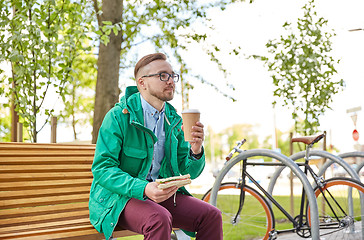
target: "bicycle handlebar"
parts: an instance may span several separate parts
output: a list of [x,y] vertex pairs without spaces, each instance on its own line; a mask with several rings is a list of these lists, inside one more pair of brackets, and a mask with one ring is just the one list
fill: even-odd
[[246,139],[244,139],[242,140],[237,142],[237,144],[227,156],[226,159],[226,161],[229,161],[234,153],[238,151],[241,146],[246,142]]

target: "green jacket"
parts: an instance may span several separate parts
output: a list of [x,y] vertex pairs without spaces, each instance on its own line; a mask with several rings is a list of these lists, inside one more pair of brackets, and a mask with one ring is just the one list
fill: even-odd
[[[89,204],[90,222],[99,232],[104,233],[106,239],[109,239],[118,221],[120,215],[129,199],[134,198],[141,200],[145,200],[143,197],[144,190],[148,182],[146,178],[152,163],[153,151],[154,143],[158,140],[153,132],[144,127],[144,121],[140,98],[140,94],[135,86],[126,88],[126,93],[116,105],[107,113],[104,119],[99,132],[92,169],[94,179],[91,186]],[[181,127],[182,122],[180,117],[169,103],[165,103],[165,115],[168,120],[165,119],[165,155],[160,170],[160,175],[162,178],[190,173],[192,179],[197,178],[201,173],[205,164],[205,158],[204,156],[197,160],[191,158],[190,153],[190,147],[189,143],[185,141]],[[183,186],[179,191],[185,194],[189,194]]]

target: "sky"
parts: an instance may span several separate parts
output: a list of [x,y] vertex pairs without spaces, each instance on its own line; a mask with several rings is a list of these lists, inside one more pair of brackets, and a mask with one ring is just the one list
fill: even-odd
[[[333,46],[333,55],[335,59],[341,59],[339,65],[337,65],[338,77],[344,79],[346,85],[345,90],[335,96],[331,105],[332,109],[327,111],[325,115],[320,118],[321,125],[320,129],[328,133],[328,143],[333,145],[343,152],[354,150],[354,142],[352,135],[354,124],[347,110],[359,106],[363,108],[358,114],[356,129],[361,133],[360,144],[364,144],[364,122],[363,118],[364,102],[364,31],[351,32],[347,30],[357,28],[364,28],[364,17],[361,11],[364,7],[364,1],[319,0],[316,5],[316,12],[328,20],[328,27],[335,30],[336,36],[332,38]],[[213,127],[214,131],[219,131],[233,124],[245,123],[255,125],[254,129],[261,137],[273,135],[275,127],[284,132],[288,132],[293,125],[291,118],[291,113],[282,107],[277,107],[273,112],[272,103],[272,81],[266,69],[260,62],[249,59],[226,58],[231,74],[229,81],[235,85],[236,90],[232,95],[238,100],[234,103],[206,87],[200,86],[195,88],[190,95],[190,107],[202,109],[203,123]],[[298,17],[303,17],[302,7],[305,1],[278,0],[274,1],[260,0],[250,4],[242,4],[229,8],[226,12],[217,14],[216,34],[220,41],[231,41],[242,44],[242,52],[249,54],[266,54],[265,44],[271,39],[277,39],[283,33],[282,26],[286,21],[296,23]],[[194,63],[204,73],[211,73],[207,79],[216,82],[220,76],[212,71],[215,66],[207,63],[200,67],[201,59],[196,57]]]
[[[271,39],[277,39],[284,33],[282,25],[286,22],[296,23],[297,18],[304,16],[302,8],[306,1],[278,0],[255,0],[253,4],[243,3],[235,4],[224,11],[211,11],[209,16],[213,19],[215,30],[212,34],[211,41],[217,41],[221,43],[230,43],[234,46],[241,46],[241,56],[230,56],[226,54],[222,56],[222,62],[227,68],[230,74],[227,80],[235,86],[235,91],[225,90],[238,101],[233,102],[207,86],[196,83],[194,90],[190,91],[190,108],[198,108],[202,112],[201,120],[206,127],[211,127],[216,133],[234,124],[250,124],[254,126],[254,132],[263,139],[267,136],[273,136],[275,128],[287,133],[293,125],[290,113],[283,107],[272,108],[272,81],[268,72],[261,62],[245,58],[243,54],[266,54],[265,44]],[[327,19],[329,28],[335,30],[336,36],[332,39],[333,45],[333,55],[335,59],[341,59],[339,65],[337,65],[338,77],[344,79],[346,86],[343,92],[336,95],[331,105],[332,109],[320,118],[321,126],[320,130],[328,132],[328,143],[332,144],[342,152],[353,151],[355,143],[352,137],[354,124],[347,110],[356,107],[363,108],[356,114],[358,115],[356,128],[360,133],[359,143],[364,144],[364,37],[364,31],[349,32],[348,29],[364,28],[364,16],[361,12],[364,8],[364,1],[360,0],[316,0],[316,10],[318,15]],[[191,49],[184,56],[189,67],[196,73],[200,74],[207,80],[220,86],[226,81],[215,65],[208,60],[197,47]],[[65,142],[72,141],[72,132],[58,130],[57,136],[58,142]],[[38,136],[38,142],[49,142],[49,127],[45,128]],[[172,103],[180,113],[181,109],[181,96],[176,96]],[[88,140],[90,133],[90,129],[83,129],[80,140]]]

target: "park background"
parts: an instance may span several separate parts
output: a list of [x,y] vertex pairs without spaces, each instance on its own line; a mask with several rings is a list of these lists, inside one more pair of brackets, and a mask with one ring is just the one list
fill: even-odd
[[[278,39],[284,32],[282,25],[286,22],[295,23],[303,14],[302,6],[308,1],[279,0],[275,1],[262,0],[251,3],[245,2],[228,5],[224,12],[216,8],[208,11],[208,16],[215,27],[211,34],[211,42],[227,43],[225,52],[222,44],[220,59],[226,67],[229,74],[226,79],[231,84],[235,86],[235,91],[226,88],[223,74],[217,68],[202,51],[200,45],[192,45],[182,55],[191,70],[227,92],[227,94],[235,98],[235,102],[218,93],[214,89],[199,82],[194,82],[194,88],[189,91],[189,108],[198,108],[202,112],[201,120],[206,126],[206,135],[211,138],[215,133],[223,140],[215,141],[225,154],[232,147],[225,141],[224,134],[235,125],[237,130],[248,131],[247,140],[256,141],[256,136],[261,146],[279,150],[275,138],[287,139],[293,128],[294,122],[289,111],[284,107],[277,105],[273,109],[273,86],[270,74],[264,66],[262,62],[248,57],[250,55],[264,55],[268,52],[265,44],[272,39]],[[327,131],[327,143],[334,152],[345,152],[362,149],[363,137],[357,141],[353,141],[352,132],[356,128],[361,135],[364,128],[363,114],[361,110],[357,112],[356,127],[351,117],[353,113],[347,113],[348,109],[364,106],[364,93],[364,31],[348,31],[364,27],[364,18],[361,12],[364,6],[364,2],[359,0],[346,2],[338,0],[322,0],[315,2],[317,14],[328,20],[327,29],[333,29],[336,34],[332,39],[333,49],[331,53],[335,59],[340,59],[340,63],[336,66],[338,71],[337,76],[345,81],[345,87],[343,91],[335,95],[328,111],[320,117],[320,131]],[[57,130],[57,142],[74,142],[72,129],[60,121]],[[77,142],[86,143],[91,141],[92,126],[86,124],[78,128],[78,137]],[[120,73],[120,86],[122,93],[126,86],[136,84],[131,80],[132,69]],[[61,102],[54,94],[48,94],[45,107],[54,108],[56,113],[60,110]],[[50,127],[48,123],[38,135],[38,142],[50,142]],[[138,58],[154,51],[152,45],[145,43],[138,48]],[[172,103],[180,113],[182,109],[182,100],[181,95],[177,94]],[[230,46],[241,46],[241,54],[235,56],[227,53]],[[181,92],[181,87],[177,83],[177,92]],[[7,64],[1,67],[9,72]],[[213,161],[222,161],[222,155]],[[206,156],[211,160],[214,156]],[[7,100],[1,98],[2,103]],[[205,143],[211,144],[212,140]]]
[[[189,93],[189,107],[200,109],[202,113],[201,120],[206,126],[207,138],[213,133],[224,135],[229,127],[240,123],[240,128],[249,131],[247,138],[248,142],[257,136],[260,143],[267,141],[264,147],[277,148],[274,140],[277,129],[283,139],[287,139],[294,123],[290,114],[286,108],[277,105],[274,110],[272,106],[273,96],[273,87],[270,74],[260,61],[245,57],[251,54],[264,55],[267,51],[265,44],[271,39],[278,39],[283,32],[282,26],[286,21],[294,23],[303,15],[302,6],[308,1],[276,0],[257,0],[252,3],[237,3],[227,7],[226,11],[211,10],[208,15],[213,21],[215,28],[212,41],[223,43],[232,42],[232,45],[241,46],[243,54],[236,56],[222,54],[221,59],[227,67],[229,73],[228,80],[237,89],[228,93],[237,100],[233,102],[207,86],[196,82],[194,88]],[[364,103],[364,30],[352,32],[348,30],[364,27],[364,16],[361,11],[364,7],[364,2],[360,0],[343,1],[339,0],[320,0],[315,2],[317,14],[328,20],[328,28],[335,30],[336,35],[333,39],[333,57],[341,60],[337,67],[338,77],[344,79],[346,86],[343,91],[335,95],[331,107],[320,119],[321,125],[319,130],[327,132],[327,141],[336,153],[362,149],[364,125],[362,110],[357,112],[358,116],[356,128],[361,135],[358,142],[353,140],[352,133],[355,127],[351,118],[352,113],[347,113],[348,108],[363,107]],[[201,50],[201,46],[196,45],[187,50],[183,57],[191,69],[216,85],[224,88],[223,74],[217,68]],[[223,164],[223,157],[214,159],[215,166],[208,164],[203,174],[188,187],[193,193],[202,193],[212,186],[213,180],[212,173]],[[57,131],[57,143],[74,142],[72,129],[59,121]],[[78,128],[78,143],[90,143],[92,126],[85,126]],[[128,85],[134,85],[131,71],[127,71],[120,74],[120,88],[124,89]],[[50,126],[48,123],[38,136],[38,142],[50,143]],[[51,94],[45,104],[57,111],[61,103],[60,99]],[[145,43],[139,50],[138,58],[153,51],[153,47]],[[182,107],[182,100],[180,95],[176,95],[172,103],[181,113]],[[224,142],[220,142],[222,148],[226,154],[231,146]],[[261,180],[268,184],[268,179],[264,176]],[[288,195],[289,188],[287,184],[286,191],[283,195]],[[272,170],[264,172],[264,174],[271,174]],[[213,157],[207,156],[207,160],[211,161]],[[256,171],[262,174],[263,168]],[[7,65],[2,65],[2,69],[6,69]],[[1,98],[1,103],[8,100]],[[177,91],[181,90],[177,84]]]
[[[250,54],[266,54],[267,50],[265,44],[271,39],[278,39],[283,32],[282,25],[287,22],[295,23],[303,14],[302,7],[306,1],[277,0],[277,1],[262,0],[251,3],[238,3],[228,7],[225,11],[211,10],[210,15],[216,28],[213,41],[222,42],[231,42],[236,45],[242,46],[242,52],[246,55],[234,56],[226,54],[222,59],[229,73],[228,81],[235,86],[236,90],[229,93],[237,100],[234,102],[218,93],[214,89],[196,82],[194,89],[190,90],[189,97],[190,108],[198,108],[202,112],[201,121],[209,128],[218,133],[235,124],[247,124],[252,126],[252,131],[262,140],[269,136],[272,148],[276,147],[273,139],[276,129],[287,135],[293,128],[294,123],[290,114],[285,108],[278,105],[274,110],[272,106],[273,96],[273,87],[270,74],[263,65],[263,63],[253,59],[247,59],[246,56]],[[339,77],[344,79],[346,86],[343,91],[335,95],[331,107],[320,119],[322,131],[327,131],[328,137],[328,143],[336,147],[339,152],[354,151],[356,143],[351,136],[355,127],[351,115],[346,110],[364,105],[364,31],[349,32],[350,29],[363,28],[364,24],[364,18],[361,11],[364,7],[364,2],[359,0],[346,1],[334,0],[323,0],[315,2],[317,14],[328,20],[328,28],[334,29],[336,36],[332,38],[333,46],[332,56],[341,60],[337,67]],[[200,46],[195,46],[183,56],[193,70],[218,86],[223,76],[212,62],[202,52]],[[68,142],[73,141],[72,129],[58,124],[57,142]],[[136,84],[130,80],[131,71],[120,75],[121,88]],[[50,126],[46,126],[39,134],[38,142],[49,142],[50,137]],[[90,134],[92,126],[85,127],[80,131],[79,140],[84,141],[90,141]],[[357,120],[357,129],[360,135],[364,129],[363,112],[359,110]],[[153,47],[146,44],[140,48],[140,57],[153,51]],[[176,94],[175,98],[171,103],[181,112],[181,96]],[[53,105],[58,101],[53,99],[48,101],[49,105]],[[363,144],[363,137],[360,137],[358,143]],[[177,92],[181,86],[177,84]]]

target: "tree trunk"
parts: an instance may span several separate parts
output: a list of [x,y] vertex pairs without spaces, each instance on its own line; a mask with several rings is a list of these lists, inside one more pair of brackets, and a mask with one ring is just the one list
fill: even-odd
[[[113,32],[109,35],[110,41],[106,46],[100,42],[98,60],[97,64],[98,68],[96,89],[95,102],[92,138],[92,143],[96,143],[100,126],[106,113],[111,109],[118,100],[119,94],[118,79],[119,81],[119,69],[121,48],[122,36],[122,32],[120,32],[115,36]],[[99,27],[101,27],[102,21],[110,21],[114,24],[122,21],[123,0],[103,0],[102,7],[102,14],[99,20]],[[97,12],[97,7],[95,4],[95,8]]]
[[[17,142],[17,134],[18,136],[17,129],[17,124],[19,121],[19,117],[18,112],[14,109],[16,109],[16,94],[13,92],[11,96],[12,96],[11,101],[11,142]],[[16,89],[16,83],[14,80],[12,83],[12,88],[15,89]],[[13,79],[15,79],[14,76],[14,71],[12,70],[13,75]],[[13,70],[13,66],[12,64],[12,68]]]
[[76,122],[75,110],[76,98],[76,83],[75,83],[73,84],[72,85],[72,90],[71,94],[72,98],[72,105],[73,107],[71,109],[72,122],[72,126],[74,138],[74,140],[77,140]]
[[[19,121],[19,116],[17,111],[16,110],[16,95],[15,91],[16,89],[16,85],[14,69],[14,64],[11,64],[12,76],[13,80],[12,83],[12,87],[14,90],[11,95],[12,96],[11,101],[11,142],[17,142],[17,134],[18,136],[17,129],[17,124]],[[17,11],[15,7],[15,4],[13,4],[13,16],[15,17]]]

